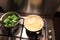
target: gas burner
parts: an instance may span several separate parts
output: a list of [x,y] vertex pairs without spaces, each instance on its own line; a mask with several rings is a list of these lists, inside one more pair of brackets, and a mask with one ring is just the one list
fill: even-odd
[[[4,28],[3,26],[0,30],[1,33],[0,34],[1,35],[0,39],[3,40],[43,40],[41,39],[46,38],[46,25],[39,31],[35,32],[31,32],[27,30],[26,29],[23,25],[24,23],[23,22],[26,17],[25,16],[21,17],[23,19],[20,20],[20,24],[17,25],[18,28],[15,30],[14,29],[16,28],[13,28],[14,33],[13,31],[12,34],[13,35],[11,35],[8,30],[4,30]],[[44,22],[47,22],[45,20],[44,18]],[[7,34],[9,33],[10,35]],[[34,38],[34,36],[35,36],[35,37]]]
[[45,30],[46,32],[45,28],[42,28],[42,30],[37,32],[31,32],[27,30],[24,28],[23,27],[22,38],[25,38],[31,40],[36,40],[34,39],[38,40],[42,40],[43,36],[45,39],[46,35],[46,34]]
[[[2,33],[1,29],[4,29],[2,28],[1,27],[0,25],[0,40],[30,40],[29,35],[28,37],[27,32],[24,26],[23,27],[23,22],[24,20],[22,19],[27,17],[25,16],[20,17],[22,18],[20,21],[21,24],[17,27],[19,27],[17,31],[16,31],[12,37],[12,35],[8,36],[10,35],[5,35],[5,33]],[[54,37],[55,33],[54,35],[54,29],[53,25],[52,21],[53,23],[52,19],[48,19],[44,17],[43,19],[44,19],[46,25],[43,27],[41,31],[43,31],[41,33],[43,34],[36,39],[45,40],[55,40],[55,35]],[[0,16],[2,15],[1,13]],[[38,31],[37,34],[39,33]],[[32,40],[35,38],[31,39]],[[6,30],[2,30],[4,31]],[[8,30],[7,29],[7,31],[8,31]]]
[[[43,24],[45,24],[43,28],[39,31],[35,33],[31,32],[30,32],[27,30],[26,29],[23,24],[25,24],[23,22],[26,17],[27,16],[21,16],[22,20],[21,18],[20,23],[20,24],[16,26],[18,26],[18,30],[17,30],[13,33],[13,37],[10,33],[10,35],[5,35],[5,33],[2,33],[1,29],[3,29],[2,27],[0,30],[0,40],[47,40],[47,39],[48,34],[47,36],[48,32],[48,31],[51,32],[51,30],[48,30],[47,32],[47,26],[46,22],[47,22],[43,17],[43,19],[45,23]],[[49,39],[51,39],[52,35],[50,37],[49,35]],[[5,31],[4,29],[3,31]],[[6,29],[6,31],[7,31],[7,30]],[[36,35],[37,34],[39,35]],[[35,36],[35,37],[34,38],[34,36]]]
[[[44,40],[45,40],[46,36],[46,23],[43,28],[40,30],[36,32],[34,32],[28,31],[24,26],[23,29],[22,34],[22,38],[24,38],[30,40],[42,40],[44,37]],[[21,18],[25,18],[27,17],[23,17]],[[45,22],[46,22],[45,18],[44,21]]]
[[1,33],[7,35],[9,35],[10,36],[14,34],[18,31],[20,24],[17,25],[13,28],[7,28],[2,25],[1,29]]

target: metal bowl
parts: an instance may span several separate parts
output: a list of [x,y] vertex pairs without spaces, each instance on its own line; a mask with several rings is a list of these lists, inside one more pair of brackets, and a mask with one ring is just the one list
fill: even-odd
[[16,12],[10,11],[12,12],[8,12],[2,15],[1,20],[2,27],[3,26],[6,27],[6,26],[4,26],[4,22],[3,23],[4,19],[5,19],[9,16],[11,15],[15,15],[19,17],[19,19],[17,23],[12,27],[8,27],[6,28],[12,28],[16,26],[19,22],[20,18],[20,15]]

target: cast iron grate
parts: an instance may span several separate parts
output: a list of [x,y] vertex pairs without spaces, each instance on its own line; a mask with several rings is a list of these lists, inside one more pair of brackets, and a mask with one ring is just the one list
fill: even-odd
[[[16,32],[16,35],[14,31],[12,34],[6,34],[3,32],[3,34],[1,29],[3,29],[3,31],[4,31],[7,32],[2,28],[0,28],[0,40],[29,40],[29,38],[23,37],[22,38],[22,34],[24,37],[23,32],[24,27],[20,25],[18,26],[20,26]],[[46,28],[44,26],[42,30],[42,34],[46,39]],[[32,38],[31,40],[33,40]]]

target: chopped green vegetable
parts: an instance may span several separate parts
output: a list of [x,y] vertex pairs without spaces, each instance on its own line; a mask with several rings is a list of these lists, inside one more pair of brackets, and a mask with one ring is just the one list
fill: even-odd
[[15,15],[10,16],[13,18],[14,18],[18,17]]
[[10,20],[9,19],[5,19],[4,22],[4,23],[8,23]]
[[5,26],[8,27],[12,27],[13,26],[18,22],[19,18],[15,15],[10,15],[12,16],[8,16],[5,20],[4,18],[4,22],[3,20]]

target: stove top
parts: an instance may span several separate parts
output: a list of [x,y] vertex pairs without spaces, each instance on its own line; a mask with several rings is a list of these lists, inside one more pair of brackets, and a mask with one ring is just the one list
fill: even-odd
[[[38,35],[38,37],[35,39],[34,38],[30,38],[27,33],[27,31],[26,28],[22,25],[23,24],[23,19],[20,20],[20,24],[18,24],[18,28],[17,28],[18,30],[15,30],[16,32],[12,32],[12,34],[11,34],[8,32],[9,34],[7,34],[7,32],[0,26],[0,40],[52,40],[52,39],[55,39],[52,36],[55,36],[53,34],[54,33],[53,27],[51,26],[51,28],[50,28],[50,26],[48,26],[48,24],[51,25],[52,23],[50,22],[50,20],[47,21],[43,18],[45,22],[45,26],[42,28],[42,30],[41,30],[41,34]],[[22,18],[26,18],[26,17],[22,17]],[[46,22],[49,22],[49,23],[46,23]],[[36,32],[38,34],[39,32]],[[52,34],[50,35],[50,33]],[[50,39],[48,39],[49,37]],[[50,29],[52,29],[50,30]],[[2,31],[2,30],[4,30]],[[6,32],[6,34],[5,33]],[[50,32],[48,33],[48,32]],[[47,27],[48,26],[48,27]],[[49,28],[48,27],[49,27]],[[12,29],[13,30],[13,29]],[[4,32],[5,31],[5,32]],[[53,32],[52,32],[53,31]],[[52,33],[51,32],[52,32]],[[51,36],[52,35],[52,36]],[[51,38],[52,38],[52,39]]]
[[[0,36],[1,34],[0,39],[1,40],[35,40],[34,38],[29,39],[31,38],[29,37],[28,37],[26,28],[22,25],[23,23],[23,19],[21,19],[20,22],[21,23],[16,26],[18,26],[18,30],[15,32],[11,33],[7,32],[7,30],[2,27],[1,26],[0,32]],[[38,40],[42,40],[44,37],[45,39],[44,40],[46,40],[46,31],[46,26],[44,26],[41,31],[40,33],[42,33],[38,35],[40,36],[38,36],[36,40],[37,40],[38,38]],[[35,33],[39,33],[40,32],[37,32]],[[24,16],[23,18],[25,18]],[[44,19],[44,21],[45,21],[45,20]],[[9,34],[8,35],[8,33],[9,33]],[[34,34],[33,33],[33,35],[34,35]]]

